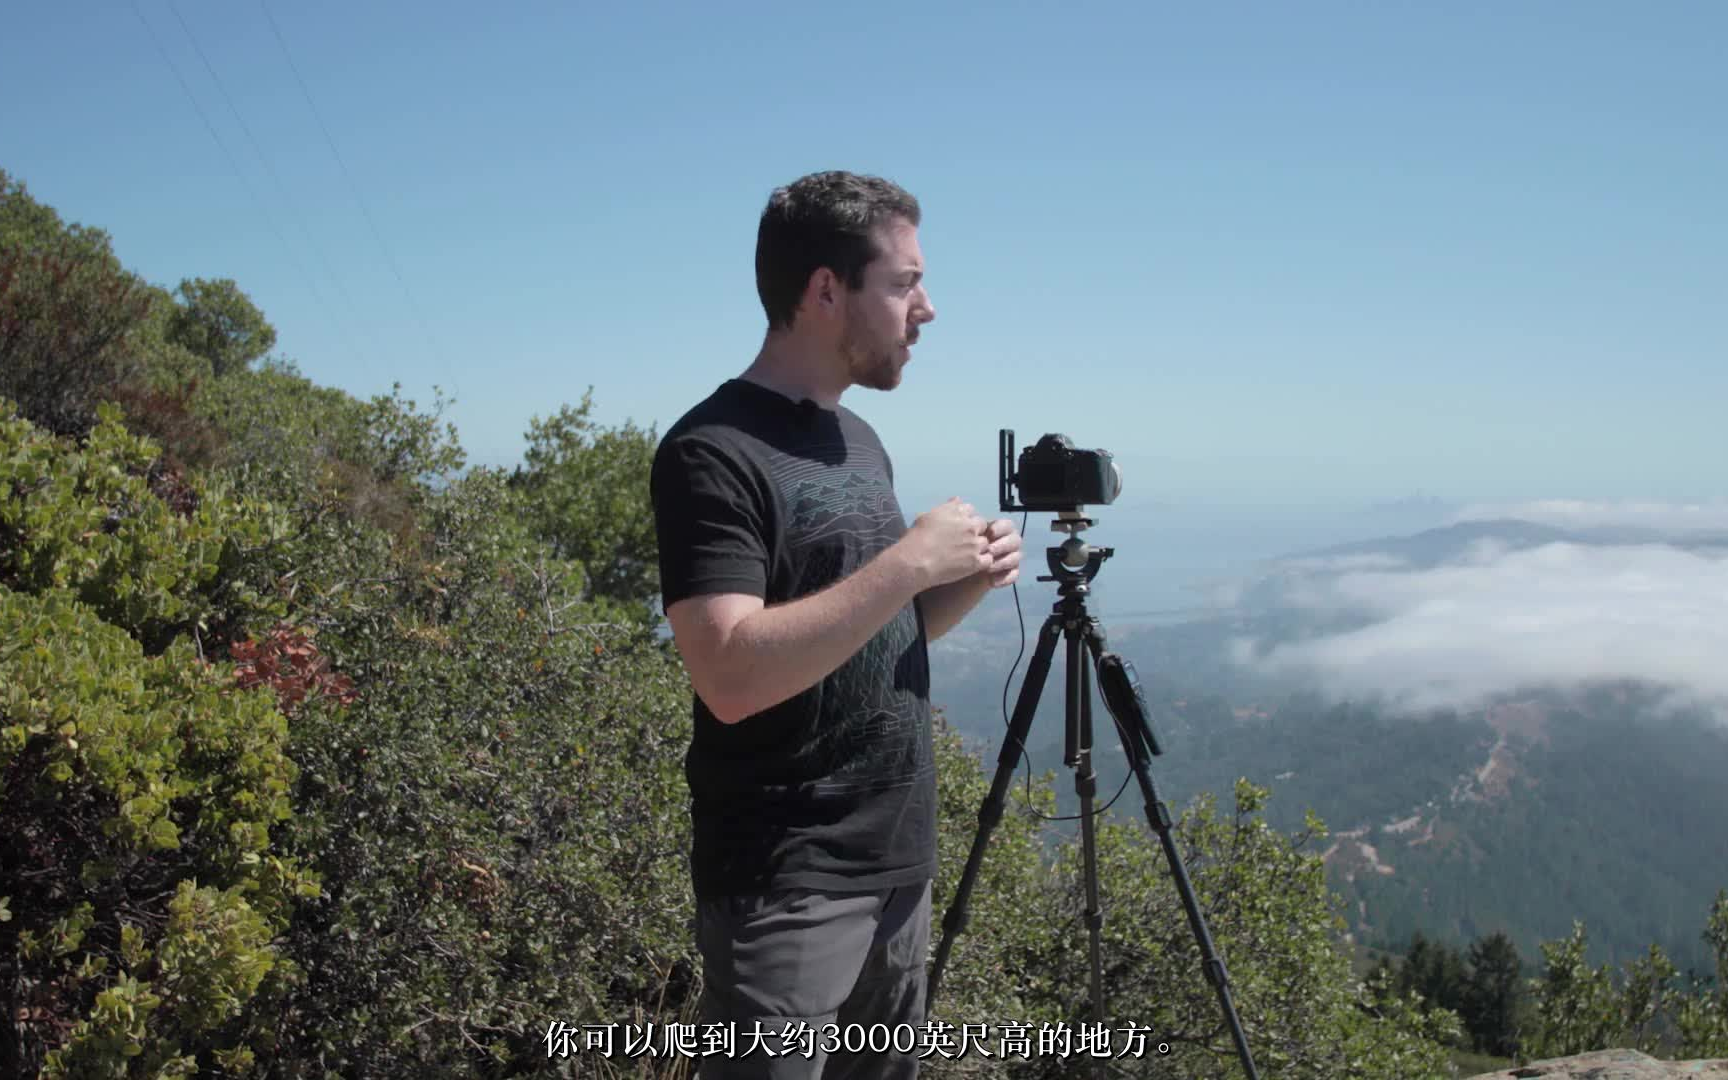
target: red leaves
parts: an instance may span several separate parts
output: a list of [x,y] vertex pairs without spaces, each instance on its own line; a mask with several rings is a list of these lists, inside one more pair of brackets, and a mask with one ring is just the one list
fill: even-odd
[[234,663],[236,683],[242,690],[267,685],[276,691],[282,712],[289,715],[307,698],[322,695],[332,696],[344,706],[357,700],[352,679],[331,670],[328,657],[319,652],[310,635],[285,623],[277,625],[263,640],[249,639],[233,643],[228,651]]
[[184,518],[191,518],[197,509],[199,502],[196,492],[187,481],[182,470],[175,468],[164,468],[159,460],[148,473],[147,481],[153,493],[163,500],[174,512]]

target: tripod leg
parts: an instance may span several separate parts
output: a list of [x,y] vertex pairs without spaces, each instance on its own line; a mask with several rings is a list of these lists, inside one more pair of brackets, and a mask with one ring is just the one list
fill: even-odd
[[990,835],[1001,818],[1008,788],[1033,720],[1061,630],[1060,614],[1053,612],[1046,620],[1015,706],[1010,726],[1001,746],[998,766],[989,792],[978,814],[979,826],[965,867],[943,921],[943,933],[927,983],[926,1008],[933,1008],[943,971],[955,939],[965,926],[967,907]]
[[[1149,824],[1158,836],[1192,930],[1201,950],[1203,973],[1214,988],[1248,1080],[1259,1079],[1230,991],[1228,974],[1223,960],[1218,956],[1172,833],[1172,821],[1167,807],[1159,800],[1149,770],[1150,755],[1157,743],[1145,716],[1143,696],[1138,686],[1106,686],[1105,701],[1112,703],[1112,713],[1125,751],[1140,788]],[[1086,638],[1093,660],[1098,666],[1101,684],[1115,677],[1127,680],[1121,668],[1104,664],[1105,638],[1097,619],[1088,619]]]
[[[1088,930],[1093,1024],[1103,1024],[1105,1020],[1101,956],[1101,938],[1103,919],[1097,871],[1096,837],[1093,804],[1096,791],[1096,775],[1091,761],[1092,743],[1090,670],[1084,660],[1080,626],[1072,622],[1067,632],[1067,711],[1070,741],[1077,749],[1075,784],[1078,796],[1082,840],[1085,901],[1084,917]],[[1094,1058],[1095,1076],[1103,1077],[1103,1060]]]

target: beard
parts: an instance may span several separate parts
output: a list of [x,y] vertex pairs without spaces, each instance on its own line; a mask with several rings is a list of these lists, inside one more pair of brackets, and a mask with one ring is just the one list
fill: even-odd
[[858,319],[849,319],[840,342],[840,351],[846,362],[848,374],[852,385],[883,391],[892,390],[900,384],[903,364],[900,353],[902,346],[899,342],[889,343],[869,334]]

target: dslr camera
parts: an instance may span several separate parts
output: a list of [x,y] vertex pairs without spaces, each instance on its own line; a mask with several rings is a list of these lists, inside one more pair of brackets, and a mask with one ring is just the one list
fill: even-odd
[[[1109,451],[1077,448],[1065,434],[1047,434],[1021,452],[1017,466],[1014,460],[1015,432],[999,428],[999,492],[1002,511],[1077,513],[1087,505],[1107,505],[1116,499],[1122,488],[1122,474]],[[1017,487],[1020,503],[1013,501]]]

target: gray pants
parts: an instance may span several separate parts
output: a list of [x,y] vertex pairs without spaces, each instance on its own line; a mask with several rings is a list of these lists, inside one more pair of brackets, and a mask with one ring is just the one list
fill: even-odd
[[925,965],[930,933],[931,887],[929,882],[876,892],[850,893],[798,890],[768,895],[698,899],[697,943],[704,959],[703,1023],[728,1025],[736,1034],[735,1058],[712,1053],[701,1060],[700,1080],[834,1080],[857,1077],[911,1080],[919,1071],[915,1039],[925,1020]]

